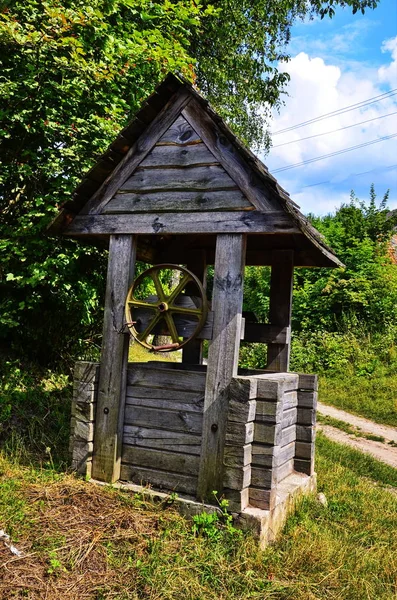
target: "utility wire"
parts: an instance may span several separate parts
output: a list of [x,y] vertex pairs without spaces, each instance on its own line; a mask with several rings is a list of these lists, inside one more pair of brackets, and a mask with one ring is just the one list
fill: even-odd
[[388,136],[386,136],[360,144],[347,148],[324,155],[310,159],[297,163],[276,169],[272,170],[272,173],[277,173],[294,168],[305,165],[345,153],[361,148],[397,137],[397,132]]
[[[393,164],[395,165],[390,165],[386,167],[380,167],[363,172],[352,174],[351,174],[346,178],[340,181],[338,181],[338,183],[342,183],[354,177],[356,177],[375,172],[391,170],[397,168],[397,164]],[[302,189],[313,187],[330,183],[332,183],[332,179],[327,181],[317,182],[317,183],[306,185],[301,188]]]
[[373,104],[385,99],[393,96],[397,94],[397,88],[380,95],[358,103],[344,107],[340,109],[333,111],[317,117],[297,124],[275,132],[272,132],[271,135],[276,135],[290,131],[304,126],[310,124],[342,114]]
[[322,136],[327,135],[360,125],[380,119],[397,114],[397,111],[391,113],[363,121],[353,124],[349,125],[330,131],[317,134],[283,143],[271,147],[276,148],[294,143],[300,142],[306,140]]

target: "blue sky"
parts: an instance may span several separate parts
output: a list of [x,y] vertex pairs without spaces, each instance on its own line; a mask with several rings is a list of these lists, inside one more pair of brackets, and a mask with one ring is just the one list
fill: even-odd
[[[333,19],[317,19],[297,24],[293,29],[290,47],[291,61],[281,66],[291,77],[284,107],[274,117],[270,127],[274,133],[330,112],[339,110],[397,89],[397,0],[381,0],[378,8],[363,15],[338,8]],[[373,181],[379,201],[387,189],[390,189],[389,207],[397,209],[397,137],[386,140],[302,166],[277,172],[278,169],[392,135],[397,133],[397,94],[384,97],[376,102],[272,137],[273,147],[268,155],[261,157],[280,183],[300,206],[304,213],[326,214],[334,211],[343,202],[347,202],[352,188],[360,199],[365,200],[369,198],[369,187]],[[349,125],[361,123],[353,128]]]

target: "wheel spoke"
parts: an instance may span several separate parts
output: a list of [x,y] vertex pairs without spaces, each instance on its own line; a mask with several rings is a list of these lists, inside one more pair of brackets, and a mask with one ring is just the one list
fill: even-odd
[[153,318],[148,324],[145,329],[142,333],[138,333],[137,338],[139,340],[143,342],[153,329],[163,315],[163,314],[159,312]]
[[173,342],[178,342],[179,344],[179,336],[172,316],[169,312],[165,312],[164,315],[166,322],[168,326],[169,332],[171,336]]
[[192,280],[192,278],[189,274],[185,274],[181,281],[180,282],[177,286],[171,293],[166,300],[170,304],[174,301],[183,290],[187,284],[188,282]]
[[161,302],[165,300],[165,294],[157,272],[155,271],[154,270],[151,274],[152,279],[155,285],[156,291],[158,298]]
[[154,304],[138,300],[132,299],[133,300],[128,300],[128,304],[134,307],[139,308],[149,309],[153,310],[157,310],[157,304]]
[[169,310],[174,313],[177,313],[189,315],[201,316],[202,312],[202,310],[201,309],[189,308],[184,307],[175,305],[171,305],[170,307],[169,305]]

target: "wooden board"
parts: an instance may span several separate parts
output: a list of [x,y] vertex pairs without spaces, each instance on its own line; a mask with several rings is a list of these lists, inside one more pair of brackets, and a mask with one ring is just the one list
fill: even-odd
[[175,368],[157,367],[152,363],[146,363],[146,365],[141,363],[130,363],[128,368],[127,379],[128,385],[138,385],[146,387],[192,392],[204,392],[206,375],[205,371],[192,371]]
[[124,443],[122,457],[122,463],[137,465],[141,467],[157,469],[188,475],[193,475],[197,476],[199,465],[199,457],[194,455],[183,453],[154,449],[130,446]]
[[120,479],[127,481],[132,481],[142,485],[148,484],[157,488],[169,491],[171,492],[175,490],[179,492],[183,492],[189,494],[194,495],[197,487],[197,478],[193,476],[173,473],[166,471],[162,471],[154,469],[145,468],[127,464],[122,464]]
[[124,302],[134,273],[136,252],[136,239],[131,236],[111,236],[110,241],[105,303],[101,364],[99,376],[93,463],[93,478],[111,483],[119,479],[122,436],[124,417],[124,409],[129,341],[129,336],[120,334],[125,319],[124,314]]
[[223,484],[223,453],[226,436],[228,405],[228,388],[233,377],[237,376],[238,361],[241,327],[246,239],[240,235],[218,235],[217,239],[213,288],[212,309],[214,313],[213,338],[209,347],[205,398],[202,447],[198,489],[198,497],[203,500],[211,497],[213,490],[221,491]]
[[162,191],[151,193],[137,193],[121,192],[116,194],[103,210],[103,214],[121,214],[155,212],[184,212],[217,211],[253,210],[253,206],[246,200],[242,193],[238,190],[230,189],[226,191]]
[[174,144],[186,146],[187,145],[194,145],[201,142],[201,140],[191,125],[180,115],[169,128],[161,137],[157,143],[159,145],[170,145]]
[[182,432],[195,433],[199,434],[201,431],[203,418],[201,414],[185,411],[177,411],[159,410],[154,408],[140,407],[130,405],[126,405],[125,410],[125,424],[130,425],[146,427],[161,428],[170,431],[178,431]]
[[157,168],[168,167],[173,167],[177,168],[186,167],[211,165],[215,165],[219,166],[219,162],[203,143],[185,146],[171,145],[156,145],[140,164],[140,168],[145,167]]
[[291,331],[291,327],[282,327],[275,325],[256,323],[252,323],[245,321],[244,341],[251,342],[273,344],[286,344],[290,343]]
[[188,400],[187,402],[183,395],[168,399],[160,398],[153,399],[145,398],[129,397],[128,393],[132,390],[135,394],[134,386],[127,389],[127,393],[126,404],[133,406],[143,406],[160,410],[166,410],[183,411],[194,412],[199,414],[203,414],[204,400],[204,393],[198,397],[195,397],[194,401]]
[[174,190],[181,190],[192,191],[190,190],[211,191],[217,190],[238,189],[233,180],[229,177],[223,168],[219,166],[199,166],[197,167],[189,167],[182,169],[164,168],[160,170],[147,168],[139,168],[134,173],[120,188],[121,191],[138,192],[148,192]]
[[199,456],[201,444],[201,438],[200,434],[192,434],[184,432],[167,431],[163,429],[148,428],[135,426],[126,425],[124,428],[124,444],[167,451],[185,452],[189,454],[193,454]]
[[128,215],[78,215],[65,230],[64,235],[74,236],[90,234],[94,235],[113,234],[157,234],[162,235],[166,234],[235,233],[260,233],[299,234],[299,229],[290,223],[288,216],[282,211],[262,213],[255,211],[203,212],[197,213],[159,213]]

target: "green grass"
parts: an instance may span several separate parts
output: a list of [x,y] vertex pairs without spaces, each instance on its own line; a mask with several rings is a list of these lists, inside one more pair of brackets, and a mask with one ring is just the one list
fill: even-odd
[[397,375],[381,376],[373,375],[340,377],[334,376],[320,376],[319,383],[319,401],[372,420],[379,423],[397,427]]
[[58,474],[49,469],[35,469],[21,466],[4,456],[0,456],[0,527],[11,533],[15,544],[27,554],[24,559],[15,559],[4,546],[0,546],[0,561],[7,564],[0,581],[0,598],[60,599],[119,600],[247,600],[392,600],[396,595],[397,549],[396,531],[397,498],[381,486],[385,484],[396,484],[397,471],[330,441],[319,434],[317,459],[318,487],[327,496],[328,506],[322,506],[312,497],[303,500],[275,545],[261,552],[250,534],[246,533],[242,539],[226,530],[213,538],[194,534],[191,523],[179,516],[172,508],[150,503],[141,496],[133,496],[107,488],[99,488],[67,474]]

